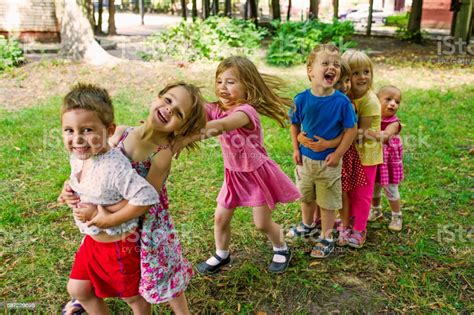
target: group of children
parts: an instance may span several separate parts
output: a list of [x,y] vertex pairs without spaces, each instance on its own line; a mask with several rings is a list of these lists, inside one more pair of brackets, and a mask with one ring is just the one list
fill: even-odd
[[[189,314],[184,292],[193,273],[190,263],[183,257],[180,244],[169,213],[165,182],[171,168],[172,157],[184,148],[197,148],[196,142],[219,135],[224,162],[224,181],[218,196],[214,219],[215,254],[195,267],[200,274],[213,274],[230,263],[231,220],[236,207],[251,207],[256,228],[266,234],[273,247],[273,256],[268,268],[271,273],[282,273],[288,268],[292,253],[284,238],[283,228],[272,220],[272,212],[277,204],[301,200],[302,222],[290,230],[289,237],[319,235],[310,256],[324,258],[333,251],[335,244],[361,248],[365,242],[367,221],[381,217],[380,192],[384,189],[393,211],[390,229],[400,230],[402,226],[398,185],[403,178],[401,141],[398,136],[401,126],[396,114],[401,98],[400,91],[392,86],[381,89],[377,96],[372,92],[373,72],[371,60],[361,52],[346,52],[341,56],[336,46],[325,44],[316,46],[308,58],[307,73],[312,87],[300,93],[292,100],[279,95],[283,82],[276,77],[261,74],[250,60],[244,57],[229,57],[218,65],[215,80],[216,102],[205,104],[198,88],[190,84],[178,82],[163,89],[151,106],[148,119],[138,127],[115,126],[112,103],[106,91],[94,85],[78,84],[67,94],[61,108],[61,122],[65,147],[70,154],[71,174],[58,200],[71,206],[76,224],[85,236],[75,257],[67,288],[73,299],[62,308],[65,315],[86,311],[91,314],[109,314],[103,298],[118,297],[127,302],[135,314],[151,314],[151,304],[168,302],[176,314]],[[290,132],[296,169],[296,186],[268,155],[263,144],[263,135],[259,115],[270,117],[283,126],[289,117],[291,121]],[[333,229],[338,231],[336,240]]]

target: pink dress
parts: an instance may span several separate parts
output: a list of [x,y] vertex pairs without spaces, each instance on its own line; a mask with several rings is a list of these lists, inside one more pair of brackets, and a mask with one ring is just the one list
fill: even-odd
[[216,201],[222,208],[233,209],[240,206],[248,206],[252,207],[266,205],[271,209],[275,208],[277,202],[285,203],[297,200],[301,196],[296,187],[290,179],[268,155],[263,145],[263,135],[258,113],[253,106],[246,103],[224,112],[217,103],[211,103],[206,106],[208,120],[220,119],[238,111],[244,112],[249,118],[253,125],[253,129],[241,128],[226,132],[219,137],[223,156],[225,177],[223,185]]
[[400,184],[404,177],[403,162],[403,145],[399,133],[401,130],[401,126],[399,118],[395,115],[388,118],[382,118],[381,125],[381,130],[385,130],[386,127],[392,123],[397,122],[399,123],[399,128],[398,133],[392,136],[389,141],[383,144],[383,156],[384,160],[383,164],[379,164],[377,167],[377,173],[376,182],[379,182],[383,186],[390,184]]

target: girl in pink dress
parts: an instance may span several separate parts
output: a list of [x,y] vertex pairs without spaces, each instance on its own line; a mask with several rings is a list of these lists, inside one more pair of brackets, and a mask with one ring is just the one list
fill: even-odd
[[397,88],[393,86],[385,86],[379,90],[377,95],[382,106],[382,111],[381,132],[374,134],[383,144],[384,163],[377,166],[376,182],[372,202],[371,212],[369,216],[369,221],[374,221],[383,216],[381,208],[381,193],[382,187],[388,200],[392,211],[391,221],[388,228],[393,231],[400,231],[402,228],[402,217],[399,191],[398,186],[404,178],[403,163],[403,148],[401,139],[399,135],[401,128],[400,119],[396,116],[401,100],[401,91]]
[[264,147],[259,113],[274,119],[283,127],[285,123],[288,110],[292,103],[290,99],[280,97],[276,92],[281,85],[280,81],[273,77],[260,74],[254,64],[246,58],[234,56],[226,59],[219,64],[216,74],[215,89],[218,101],[207,105],[208,122],[203,133],[195,136],[183,139],[177,148],[195,141],[219,135],[224,160],[225,174],[224,182],[217,199],[217,207],[215,211],[214,233],[215,237],[216,253],[207,260],[197,265],[198,272],[205,274],[217,272],[231,261],[229,250],[231,233],[230,224],[234,211],[237,207],[248,206],[253,208],[253,217],[256,228],[266,234],[273,245],[273,258],[269,268],[269,272],[280,273],[287,269],[291,256],[291,252],[284,240],[281,226],[272,221],[271,214],[277,202],[286,203],[297,200],[301,195],[290,179],[268,155]]

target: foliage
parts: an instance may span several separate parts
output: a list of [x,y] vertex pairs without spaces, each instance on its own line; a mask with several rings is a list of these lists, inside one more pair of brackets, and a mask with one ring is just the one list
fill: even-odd
[[353,24],[349,21],[342,21],[334,20],[333,23],[324,23],[317,20],[312,20],[301,22],[287,22],[281,23],[277,21],[274,24],[276,31],[268,50],[267,55],[267,61],[271,64],[288,66],[291,65],[304,63],[308,55],[314,46],[319,43],[324,43],[331,42],[337,45],[343,50],[355,46],[355,42],[349,40],[354,33],[354,29]]
[[180,61],[187,61],[191,62],[204,59],[216,61],[235,54],[244,55],[250,55],[255,49],[259,47],[263,37],[267,32],[265,29],[256,27],[254,23],[248,20],[236,19],[232,19],[225,17],[211,17],[203,21],[199,20],[192,23],[188,23],[183,21],[178,25],[164,32],[152,34],[146,43],[149,49],[145,52],[140,53],[145,60],[162,60],[167,57]]
[[14,40],[6,39],[4,36],[0,35],[0,72],[12,67],[20,66],[25,60],[23,53],[23,51],[20,47],[18,41]]
[[409,30],[405,27],[400,27],[396,30],[395,34],[395,38],[396,38],[403,41],[412,41],[419,42],[426,38],[427,32],[425,31],[420,30],[413,32],[407,31]]
[[408,25],[409,15],[408,13],[403,13],[405,14],[397,14],[390,16],[388,16],[385,20],[385,25],[388,26],[406,27]]

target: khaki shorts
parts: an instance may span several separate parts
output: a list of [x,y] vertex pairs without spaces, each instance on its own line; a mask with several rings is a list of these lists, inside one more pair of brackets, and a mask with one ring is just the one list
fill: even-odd
[[303,165],[297,165],[295,172],[296,184],[302,196],[301,201],[304,202],[311,202],[316,201],[319,207],[329,210],[338,210],[342,208],[341,170],[342,162],[342,158],[337,167],[329,167],[325,165],[325,161],[313,160],[305,156],[302,156]]

